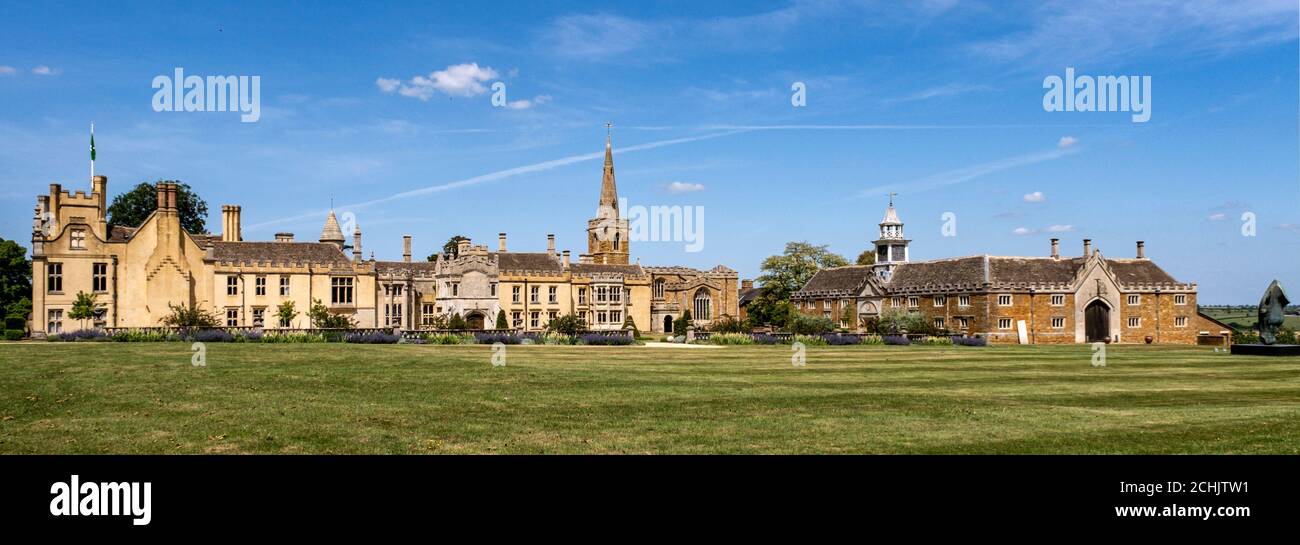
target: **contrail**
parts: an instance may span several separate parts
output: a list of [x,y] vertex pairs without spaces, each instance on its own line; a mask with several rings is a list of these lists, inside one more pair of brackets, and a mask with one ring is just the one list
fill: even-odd
[[1058,159],[1072,154],[1078,151],[1077,146],[1011,157],[939,173],[909,182],[883,185],[866,189],[860,192],[858,196],[876,196],[887,192],[905,189],[910,192],[917,192],[945,187],[957,184],[997,172],[1021,166]]
[[[376,199],[338,207],[339,209],[354,210],[397,200],[426,195],[513,177],[518,175],[542,171],[581,162],[603,158],[604,150],[602,151],[566,157],[512,168],[437,185],[415,189]],[[749,131],[742,129],[736,129],[727,131],[697,136],[657,141],[615,149],[615,154],[645,150],[722,137]],[[262,222],[248,226],[249,229],[257,229],[300,220],[321,217],[329,211],[325,210]]]

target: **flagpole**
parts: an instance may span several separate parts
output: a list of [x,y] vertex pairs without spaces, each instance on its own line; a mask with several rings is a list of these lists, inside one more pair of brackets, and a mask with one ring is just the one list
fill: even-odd
[[90,128],[91,136],[91,146],[90,151],[91,155],[90,164],[90,171],[91,179],[93,180],[95,175],[94,173],[94,169],[95,153],[93,136],[94,132],[94,125],[92,121]]

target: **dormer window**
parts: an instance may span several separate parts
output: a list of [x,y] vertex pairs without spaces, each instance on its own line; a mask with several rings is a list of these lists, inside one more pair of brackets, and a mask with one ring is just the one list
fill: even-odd
[[70,247],[73,249],[85,249],[86,233],[84,229],[72,229],[70,236]]

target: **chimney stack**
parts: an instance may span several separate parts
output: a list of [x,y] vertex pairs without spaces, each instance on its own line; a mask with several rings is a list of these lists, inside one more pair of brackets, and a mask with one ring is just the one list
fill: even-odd
[[547,249],[548,253],[553,254],[555,253],[555,234],[547,234]]
[[156,191],[157,199],[156,208],[160,211],[166,210],[168,206],[168,199],[167,195],[168,191],[168,184],[164,182],[158,182],[156,185]]
[[285,232],[279,232],[274,235],[276,242],[293,242],[294,238],[293,233]]
[[504,231],[499,234],[499,247],[498,252],[507,252],[507,235]]
[[1091,239],[1083,239],[1084,247],[1084,258],[1091,257],[1092,251]]
[[1055,260],[1059,260],[1059,238],[1051,238],[1051,258]]
[[1139,259],[1145,259],[1145,254],[1144,249],[1145,245],[1144,241],[1139,240],[1136,244],[1136,257]]
[[753,279],[743,279],[741,286],[743,290],[749,290],[753,288]]
[[241,224],[241,207],[236,205],[222,205],[222,227],[221,240],[224,242],[235,242],[242,241]]
[[562,253],[562,260],[564,268],[569,268],[570,264],[570,251],[565,249]]
[[411,235],[403,235],[403,262],[411,262],[411,245],[412,239]]
[[362,252],[362,234],[358,224],[354,229],[353,238],[354,236],[353,251],[353,256],[354,262],[360,263],[363,259]]

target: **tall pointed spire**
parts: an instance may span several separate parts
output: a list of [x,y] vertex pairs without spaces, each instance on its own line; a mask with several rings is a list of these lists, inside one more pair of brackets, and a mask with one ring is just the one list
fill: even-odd
[[331,209],[328,215],[321,234],[319,241],[323,243],[335,243],[340,249],[344,245],[345,239],[342,231],[334,211]]
[[617,188],[615,178],[612,156],[612,144],[611,135],[612,123],[606,123],[607,135],[601,193],[599,204],[600,215],[604,217],[608,210],[613,212],[612,218],[619,217]]

